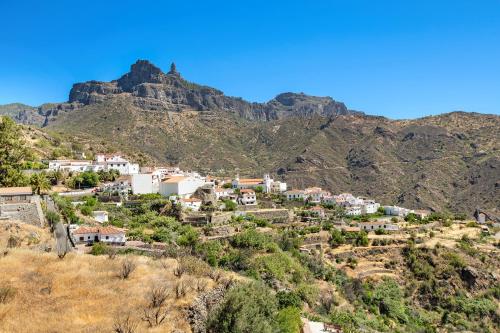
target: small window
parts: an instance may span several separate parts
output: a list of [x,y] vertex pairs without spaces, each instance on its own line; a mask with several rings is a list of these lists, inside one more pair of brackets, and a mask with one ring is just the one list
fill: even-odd
[[81,240],[79,241],[84,241],[84,237],[83,236],[79,238]]
[[106,236],[106,239],[109,239],[109,236]]
[[90,239],[90,236],[88,236],[88,239]]

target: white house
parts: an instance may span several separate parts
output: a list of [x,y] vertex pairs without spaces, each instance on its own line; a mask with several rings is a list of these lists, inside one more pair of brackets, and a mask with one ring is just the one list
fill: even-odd
[[330,194],[329,192],[324,190],[319,187],[313,187],[309,188],[305,189],[306,196],[309,201],[313,203],[318,203],[322,202],[323,198],[329,196]]
[[100,223],[103,223],[108,222],[109,218],[108,217],[108,212],[106,211],[93,211],[92,214],[94,218],[94,220]]
[[336,201],[334,197],[335,196],[329,195],[323,197],[323,203],[326,204],[331,205],[335,205],[336,203]]
[[364,199],[359,197],[356,197],[350,193],[342,193],[338,195],[333,196],[337,204],[344,207],[349,206],[360,206],[364,204]]
[[121,229],[109,226],[107,227],[80,227],[72,232],[73,239],[78,243],[84,243],[101,242],[113,245],[124,245],[126,241],[125,231]]
[[376,213],[378,209],[380,206],[380,204],[372,200],[364,200],[363,205],[362,203],[361,208],[362,214],[371,214]]
[[120,172],[120,174],[127,175],[139,173],[139,165],[137,164],[131,163],[120,155],[116,154],[109,155],[101,154],[97,154],[96,157],[96,164],[104,165],[105,170],[116,170]]
[[396,216],[405,217],[410,213],[412,213],[415,211],[406,208],[395,206],[384,206],[385,214],[386,215]]
[[380,229],[388,231],[395,231],[399,230],[399,227],[395,224],[389,223],[382,221],[375,221],[373,222],[363,222],[358,224],[359,228],[366,231],[374,231],[378,229]]
[[307,197],[306,192],[302,190],[288,190],[290,191],[286,191],[285,194],[287,198],[287,200],[305,200]]
[[97,171],[101,170],[105,167],[94,166],[92,161],[88,160],[50,160],[49,163],[48,169],[52,171],[61,171],[74,172]]
[[260,186],[264,191],[265,189],[264,182],[264,178],[239,178],[239,176],[237,176],[232,182],[232,188],[235,189],[254,189]]
[[199,208],[200,210],[202,204],[202,200],[197,198],[181,198],[179,201],[179,202],[184,209],[190,209],[193,211],[199,211]]
[[168,197],[172,195],[177,195],[183,198],[189,198],[198,188],[204,184],[204,179],[200,177],[188,176],[172,176],[161,182],[159,188],[159,193],[163,196]]
[[255,191],[251,189],[242,189],[241,188],[240,193],[238,200],[240,204],[245,205],[255,205],[257,204],[256,195]]
[[131,176],[119,176],[115,181],[108,183],[102,184],[101,189],[105,192],[117,192],[121,194],[127,194],[132,190],[131,183]]
[[274,193],[281,193],[286,192],[287,188],[287,183],[279,181],[275,181],[271,183],[271,192]]
[[355,216],[362,215],[362,211],[360,206],[348,206],[347,208],[346,206],[345,214],[349,216]]
[[239,174],[235,179],[232,180],[232,185],[233,189],[254,189],[254,190],[258,187],[262,187],[263,193],[282,193],[286,191],[287,187],[286,183],[278,181],[274,181],[269,174],[265,174],[262,178],[239,178]]
[[228,197],[234,193],[234,190],[229,188],[215,188],[215,190],[214,190],[217,200],[221,200],[219,199],[224,198]]
[[161,174],[152,172],[150,173],[140,173],[131,175],[131,188],[133,194],[144,194],[159,193],[160,180]]

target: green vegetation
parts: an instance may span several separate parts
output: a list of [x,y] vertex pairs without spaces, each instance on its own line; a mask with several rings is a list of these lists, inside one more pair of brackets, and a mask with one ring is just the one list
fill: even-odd
[[225,207],[224,210],[227,211],[235,211],[237,207],[237,204],[231,200],[224,200],[223,202]]
[[36,194],[40,195],[41,193],[51,189],[51,184],[45,173],[41,172],[42,173],[34,173],[30,178],[30,183],[33,190]]
[[104,243],[100,242],[97,242],[92,245],[91,254],[94,255],[104,255],[108,253],[108,248]]
[[62,197],[56,194],[52,194],[52,198],[58,209],[61,214],[66,222],[69,223],[79,224],[80,220],[76,214],[76,210],[71,201],[71,199],[64,197]]
[[10,117],[0,117],[0,186],[24,186],[29,182],[22,172],[22,165],[31,157],[31,153],[26,146],[22,138],[20,129]]
[[79,173],[74,175],[66,181],[66,185],[72,188],[77,189],[93,187],[97,186],[99,183],[99,176],[97,173],[90,171],[84,171],[86,172]]
[[276,298],[264,285],[257,283],[249,283],[235,286],[228,292],[223,301],[216,310],[211,313],[207,327],[209,332],[216,333],[244,333],[249,332],[272,333],[299,333],[301,325],[300,316],[300,310],[295,307],[286,307],[279,310]]

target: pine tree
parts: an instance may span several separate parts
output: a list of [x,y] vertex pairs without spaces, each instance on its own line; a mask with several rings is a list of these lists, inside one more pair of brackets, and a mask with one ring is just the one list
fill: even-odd
[[29,155],[29,151],[26,147],[19,127],[10,117],[0,117],[0,186],[21,186],[26,185],[28,181],[21,171],[22,164]]

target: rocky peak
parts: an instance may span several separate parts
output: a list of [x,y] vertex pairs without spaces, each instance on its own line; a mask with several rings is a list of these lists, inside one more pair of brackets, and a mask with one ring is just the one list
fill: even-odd
[[180,76],[180,74],[181,73],[177,72],[176,66],[174,62],[173,61],[170,67],[170,71],[168,73],[169,75],[173,75]]
[[117,81],[119,87],[123,89],[123,91],[130,91],[136,86],[143,83],[162,83],[164,74],[161,69],[152,64],[146,60],[138,60],[135,64],[131,65],[130,72],[124,75],[119,79]]
[[348,110],[344,103],[338,102],[329,97],[322,97],[307,95],[303,93],[298,93],[286,92],[278,95],[267,104],[272,108],[284,114],[304,116],[315,115],[329,116],[353,113],[355,112]]
[[181,110],[186,108],[201,111],[226,111],[247,119],[256,120],[270,120],[293,116],[309,116],[316,115],[328,117],[338,115],[354,113],[346,108],[344,104],[336,101],[329,97],[310,96],[303,93],[283,93],[266,103],[251,103],[240,98],[226,96],[219,90],[189,82],[183,79],[177,69],[175,63],[171,64],[169,72],[165,73],[147,60],[139,60],[131,66],[130,71],[117,80],[106,82],[91,81],[75,84],[70,93],[69,102],[74,102],[86,105],[99,103],[118,94],[127,93],[133,97],[133,103],[140,108],[148,110]]

